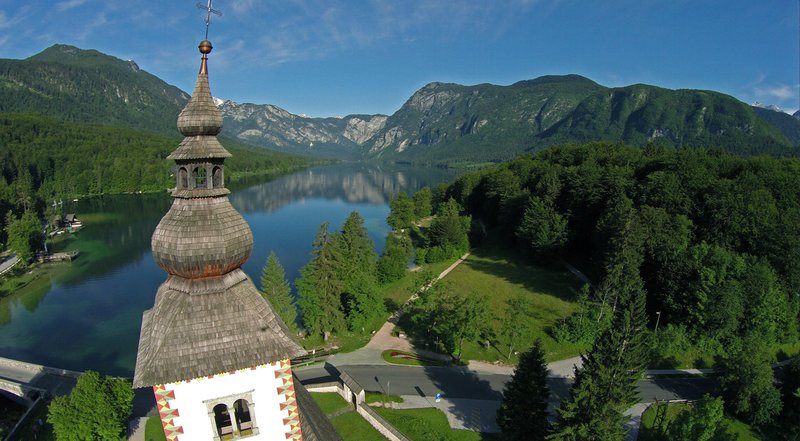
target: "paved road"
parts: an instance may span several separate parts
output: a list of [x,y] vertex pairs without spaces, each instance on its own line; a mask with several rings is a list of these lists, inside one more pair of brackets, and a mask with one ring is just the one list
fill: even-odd
[[5,260],[0,263],[0,274],[4,273],[14,266],[19,260],[16,254],[14,252],[9,258]]
[[[511,379],[509,375],[476,373],[471,371],[437,367],[373,366],[350,365],[341,367],[368,391],[379,392],[386,392],[397,395],[410,395],[433,396],[440,392],[450,398],[476,399],[501,401],[504,383]],[[716,380],[708,378],[692,378],[676,379],[662,378],[640,381],[638,387],[641,400],[647,402],[655,400],[678,399],[699,399],[705,393],[716,390]],[[303,384],[310,384],[331,381],[335,378],[335,367],[329,366],[325,368],[311,368],[294,371]],[[553,401],[560,401],[567,397],[571,383],[570,379],[552,376],[548,381]]]

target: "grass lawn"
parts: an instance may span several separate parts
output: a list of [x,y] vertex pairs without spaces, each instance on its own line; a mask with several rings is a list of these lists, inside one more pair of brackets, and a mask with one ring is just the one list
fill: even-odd
[[166,441],[166,438],[163,429],[161,421],[159,416],[153,416],[148,418],[145,426],[145,441]]
[[[385,441],[385,438],[357,413],[352,410],[330,419],[334,427],[344,441]],[[328,415],[332,413],[349,407],[349,404],[337,393],[310,393],[322,412]],[[366,400],[370,400],[370,395],[368,395]]]
[[[648,408],[642,416],[641,430],[638,437],[638,441],[668,441],[667,437],[664,433],[664,426],[666,426],[676,418],[678,414],[688,410],[691,405],[682,403],[674,403],[668,405],[665,421],[662,427],[658,428],[654,427],[656,415],[656,406],[654,405]],[[740,421],[726,415],[722,423],[725,429],[726,439],[730,439],[740,441],[758,441],[763,440],[751,430],[750,426]]]
[[351,411],[331,419],[332,424],[344,441],[384,441],[387,439],[374,428],[360,415],[354,411]]
[[329,414],[349,406],[349,404],[337,393],[333,392],[323,393],[316,392],[311,394],[313,398],[324,414]]
[[380,393],[366,391],[365,394],[365,401],[367,404],[382,403],[402,403],[403,401],[402,397],[395,395],[388,395]]
[[[514,251],[497,247],[485,247],[474,250],[467,260],[456,268],[444,279],[454,291],[469,292],[489,295],[491,303],[492,313],[495,317],[493,328],[498,332],[505,317],[507,301],[516,297],[524,296],[531,300],[533,313],[529,317],[531,332],[523,340],[530,342],[537,338],[542,338],[548,361],[559,360],[579,355],[582,350],[589,349],[582,345],[577,345],[557,343],[546,331],[558,321],[572,313],[575,308],[575,301],[582,283],[573,275],[565,269],[551,269],[534,266],[525,258]],[[512,354],[511,360],[507,359],[508,341],[497,332],[497,341],[486,349],[477,342],[465,342],[461,359],[468,360],[473,359],[489,361],[500,361],[512,364],[516,363],[517,357]],[[528,348],[524,347],[515,349],[521,351]]]
[[453,263],[452,261],[446,261],[422,265],[421,269],[414,272],[407,271],[403,278],[379,288],[382,296],[385,300],[388,309],[391,311],[401,306],[421,287],[422,283],[420,277],[423,272],[429,272],[438,276],[439,274]]
[[377,407],[376,411],[405,435],[415,441],[466,441],[499,440],[499,436],[495,434],[484,434],[467,430],[458,430],[450,428],[445,415],[437,409],[431,408],[403,410],[396,410]]

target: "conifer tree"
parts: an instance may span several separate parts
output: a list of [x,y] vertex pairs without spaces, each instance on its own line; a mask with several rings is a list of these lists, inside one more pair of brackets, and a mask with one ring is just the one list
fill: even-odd
[[263,297],[268,300],[274,310],[284,322],[291,331],[296,332],[297,328],[296,322],[297,316],[297,311],[294,300],[291,295],[291,289],[289,284],[285,277],[285,271],[274,252],[271,252],[262,271],[261,278],[261,292]]
[[414,211],[414,215],[417,220],[431,215],[432,211],[432,193],[429,187],[424,187],[415,193],[413,197]]
[[400,192],[397,196],[391,199],[390,204],[390,213],[387,218],[387,222],[393,229],[398,230],[409,228],[414,220],[414,203],[405,192]]
[[644,335],[646,322],[645,307],[645,295],[639,271],[642,260],[642,241],[636,213],[625,203],[616,224],[617,234],[610,239],[606,275],[601,288],[607,292],[607,298],[613,299],[612,325],[599,335],[588,355],[583,358],[583,367],[576,370],[576,377],[569,398],[562,404],[551,440],[619,441],[624,437],[624,412],[637,401],[636,382],[641,377],[646,361]]
[[503,394],[503,401],[497,413],[496,420],[505,440],[516,441],[531,441],[544,440],[549,430],[549,424],[547,418],[547,402],[549,398],[549,390],[547,386],[547,368],[541,341],[537,339],[529,350],[522,354],[510,382],[506,384]]
[[313,259],[301,269],[301,276],[296,282],[298,293],[298,302],[302,315],[303,323],[310,334],[323,335],[327,332],[335,332],[346,328],[341,300],[341,295],[344,285],[337,274],[336,261],[337,257],[333,246],[333,237],[328,231],[328,222],[321,224],[314,241],[312,251]]
[[408,233],[390,232],[387,236],[383,254],[377,264],[377,273],[378,279],[381,284],[386,284],[402,278],[406,271],[408,262],[413,253],[413,246]]
[[357,211],[353,211],[348,217],[344,224],[340,233],[334,237],[333,243],[336,256],[336,270],[342,283],[342,298],[347,324],[351,331],[366,331],[369,325],[376,318],[384,315],[385,311],[381,298],[377,290],[377,259],[373,244],[364,225],[364,220]]

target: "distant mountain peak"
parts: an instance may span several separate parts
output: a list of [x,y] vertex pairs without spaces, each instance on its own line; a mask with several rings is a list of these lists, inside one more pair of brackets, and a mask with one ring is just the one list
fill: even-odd
[[772,104],[765,104],[758,101],[754,101],[751,105],[751,106],[770,110],[778,112],[783,112],[783,111],[779,106]]
[[569,83],[596,86],[600,85],[586,77],[576,74],[566,74],[564,75],[545,75],[533,79],[520,81],[512,84],[512,87],[527,86],[539,86],[549,84],[565,84]]

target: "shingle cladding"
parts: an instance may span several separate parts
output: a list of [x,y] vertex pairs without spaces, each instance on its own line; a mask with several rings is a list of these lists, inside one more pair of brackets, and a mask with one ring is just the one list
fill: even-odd
[[142,387],[198,378],[269,363],[302,355],[307,353],[289,337],[290,333],[242,270],[237,269],[224,276],[193,280],[170,275],[157,292],[154,307],[144,312],[133,386]]
[[205,70],[206,62],[205,57],[199,74],[193,94],[189,102],[179,115],[177,123],[179,129],[183,135],[188,137],[202,135],[209,135],[214,136],[220,133],[223,126],[223,118],[211,95],[207,72],[202,72]]
[[186,137],[180,144],[177,149],[170,154],[166,159],[177,160],[194,160],[208,158],[227,158],[232,156],[221,144],[215,136],[196,135],[196,136]]
[[250,255],[252,249],[253,235],[248,224],[230,203],[227,197],[196,198],[175,198],[172,206],[155,229],[151,242],[154,260],[168,273],[188,278],[219,276],[240,267]]
[[[156,228],[152,241],[154,259],[169,275],[157,292],[153,308],[144,312],[134,376],[134,387],[142,387],[194,379],[285,360],[305,354],[304,350],[290,337],[291,333],[240,268],[252,251],[253,236],[248,224],[230,204],[225,187],[175,190],[173,204]],[[208,83],[206,57],[211,47],[209,42],[204,56],[193,96],[178,118],[178,127],[186,137],[169,157],[189,165],[193,162],[219,164],[230,155],[215,138],[222,126],[222,117],[213,100]]]

